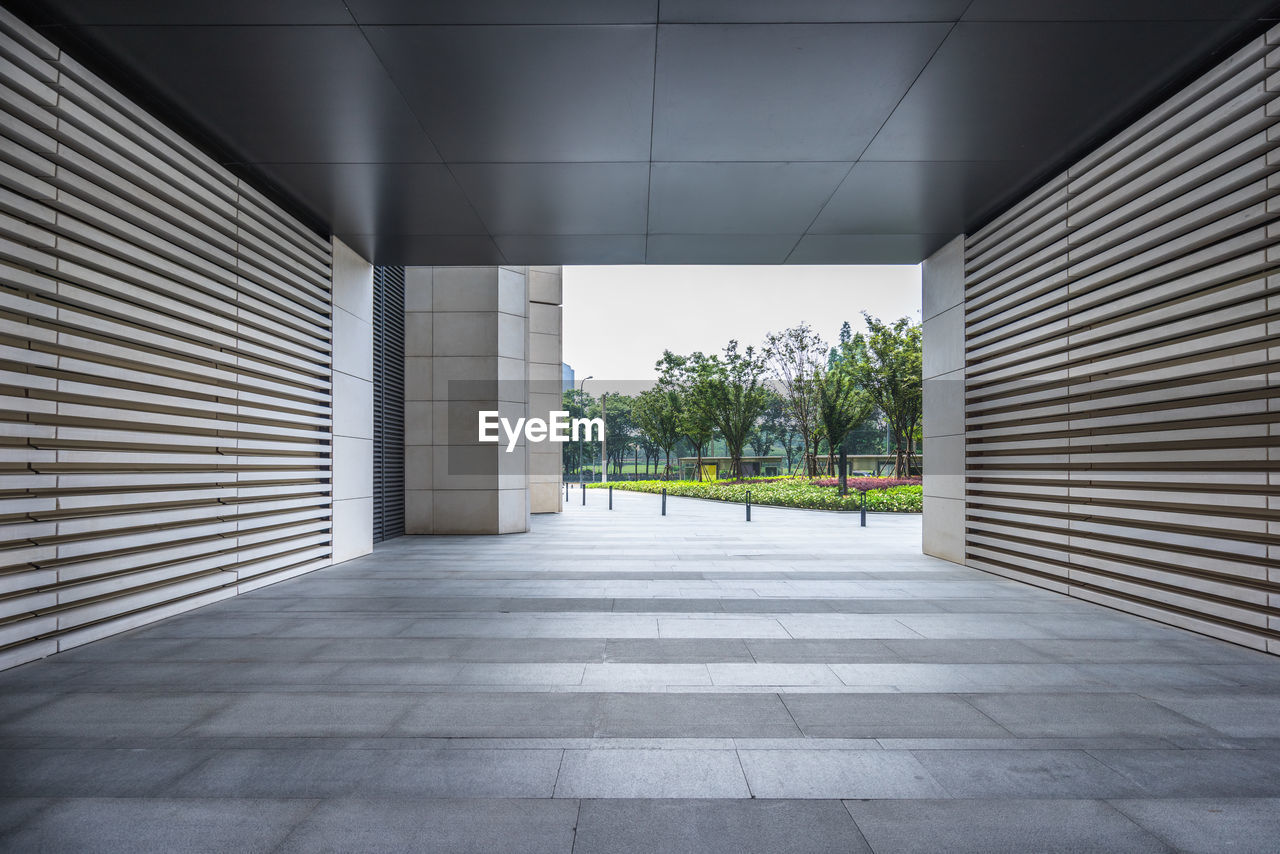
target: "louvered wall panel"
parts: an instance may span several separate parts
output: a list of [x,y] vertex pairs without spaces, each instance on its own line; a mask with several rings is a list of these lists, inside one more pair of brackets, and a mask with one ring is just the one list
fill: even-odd
[[375,543],[404,535],[405,522],[404,431],[405,267],[375,266],[373,302],[373,369],[374,425],[373,474],[373,539]]
[[12,665],[324,565],[330,558],[330,245],[34,33],[8,18],[0,18],[0,279],[0,666]]
[[966,241],[966,560],[967,564],[1245,644],[1280,653],[1280,221],[1280,30],[1244,49]]

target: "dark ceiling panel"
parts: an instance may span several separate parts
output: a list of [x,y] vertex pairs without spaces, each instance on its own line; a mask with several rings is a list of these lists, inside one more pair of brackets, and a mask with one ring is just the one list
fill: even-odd
[[27,20],[39,24],[116,25],[348,25],[355,23],[342,0],[218,0],[211,2],[200,0],[167,0],[61,0],[44,4],[19,0],[18,6],[22,12],[30,8]]
[[915,231],[958,234],[1002,200],[1011,186],[1021,184],[1035,175],[1037,165],[1018,162],[973,163],[957,162],[940,163],[919,161],[877,162],[864,161],[856,164],[811,228],[813,233],[907,233]]
[[532,0],[467,0],[453,3],[418,0],[347,0],[347,5],[361,25],[429,25],[582,24],[613,24],[656,23],[658,0]]
[[688,233],[799,234],[805,231],[849,170],[849,163],[654,163],[651,178],[649,228],[652,233]]
[[654,116],[653,156],[655,160],[856,160],[949,29],[947,24],[841,24],[823,25],[664,26],[659,30],[658,69]]
[[454,266],[477,265],[496,265],[509,263],[489,236],[480,235],[403,234],[385,232],[369,235],[338,233],[337,237],[373,264],[388,265]]
[[962,18],[967,21],[1052,21],[1231,20],[1247,20],[1264,14],[1275,7],[1275,0],[1069,0],[975,0]]
[[649,236],[646,263],[655,264],[782,264],[800,237],[799,233],[790,235],[766,234],[753,235],[733,234],[653,234]]
[[662,22],[683,23],[732,22],[745,23],[832,22],[890,22],[957,21],[971,0],[788,0],[782,3],[775,0],[663,0],[660,11]]
[[959,231],[973,228],[1102,140],[1280,9],[1280,0],[654,0],[171,0],[0,0],[165,119],[271,190],[377,262],[423,264],[570,263],[916,263]]
[[160,91],[227,144],[230,149],[251,162],[324,162],[439,161],[434,149],[356,27],[127,27],[87,28],[87,34],[129,60]]
[[645,234],[631,235],[570,235],[498,236],[494,238],[508,263],[520,265],[588,265],[645,264]]
[[803,237],[786,262],[792,264],[826,265],[831,264],[916,264],[954,238],[955,234],[875,234],[821,235],[811,234]]
[[1194,58],[1209,26],[1203,22],[1113,23],[960,23],[863,155],[872,160],[1025,160],[1052,166],[1096,136],[1167,83]]
[[459,162],[645,161],[649,160],[654,38],[654,27],[620,26],[614,27],[371,27],[364,30],[446,160]]
[[464,164],[452,167],[454,174],[491,233],[497,235],[584,234],[644,234],[646,226],[649,162],[635,163]]
[[295,188],[303,201],[329,221],[337,233],[369,234],[388,233],[415,234],[484,234],[488,233],[446,166],[435,164],[271,164],[263,167],[264,172],[283,186]]

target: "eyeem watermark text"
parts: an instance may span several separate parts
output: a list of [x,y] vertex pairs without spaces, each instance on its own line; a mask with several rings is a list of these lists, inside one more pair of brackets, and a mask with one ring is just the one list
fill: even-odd
[[502,441],[502,433],[506,438],[506,452],[513,452],[522,432],[529,443],[546,441],[559,442],[577,441],[585,435],[586,441],[598,441],[604,438],[605,424],[602,418],[571,418],[568,411],[551,411],[549,421],[539,418],[518,418],[513,422],[500,416],[499,411],[481,410],[478,414],[478,441],[486,443],[497,443]]

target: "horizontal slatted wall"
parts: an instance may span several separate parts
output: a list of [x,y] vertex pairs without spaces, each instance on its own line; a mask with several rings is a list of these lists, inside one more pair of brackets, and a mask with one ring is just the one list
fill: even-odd
[[967,564],[1250,646],[1280,653],[1280,372],[1280,49],[1280,30],[1251,44],[966,241],[966,560]]
[[330,246],[24,26],[0,12],[0,666],[15,664],[327,564],[330,553]]

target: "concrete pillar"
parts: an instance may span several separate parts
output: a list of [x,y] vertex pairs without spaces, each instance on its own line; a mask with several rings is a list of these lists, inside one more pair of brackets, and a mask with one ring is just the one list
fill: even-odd
[[[562,268],[557,266],[529,267],[528,277],[529,289],[529,341],[528,346],[529,416],[548,419],[551,412],[562,409],[562,339],[561,334]],[[531,444],[529,459],[529,488],[531,513],[552,513],[562,511],[561,473],[563,444],[550,442]]]
[[964,237],[959,235],[929,258],[923,264],[923,386],[924,402],[923,425],[925,470],[924,483],[923,552],[962,564],[965,558],[965,471],[964,402],[965,377],[964,338]]
[[405,267],[405,428],[405,534],[433,534],[432,449],[432,299],[433,267]]
[[406,534],[489,534],[522,532],[528,529],[528,450],[522,437],[510,452],[505,443],[480,443],[477,427],[480,410],[496,410],[511,421],[527,416],[528,287],[526,269],[509,267],[406,268]]
[[373,266],[340,241],[335,238],[332,243],[332,460],[332,484],[333,562],[344,561],[372,552],[373,474],[373,389],[372,328]]

